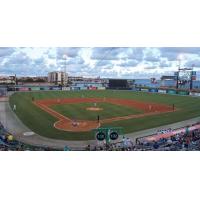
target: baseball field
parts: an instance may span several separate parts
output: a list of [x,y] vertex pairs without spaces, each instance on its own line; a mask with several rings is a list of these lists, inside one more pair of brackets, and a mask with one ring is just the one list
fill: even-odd
[[92,130],[99,127],[108,127],[112,126],[123,127],[124,133],[132,133],[141,130],[160,126],[196,117],[200,115],[200,99],[187,96],[181,96],[162,94],[127,91],[117,91],[105,90],[103,91],[56,91],[34,92],[21,92],[13,94],[10,98],[10,105],[12,109],[15,104],[16,106],[16,114],[23,123],[33,131],[40,135],[50,138],[68,140],[89,140],[94,139],[94,133]]

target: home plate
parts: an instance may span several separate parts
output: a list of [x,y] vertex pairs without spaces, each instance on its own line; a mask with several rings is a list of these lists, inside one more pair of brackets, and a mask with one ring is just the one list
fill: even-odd
[[34,132],[24,132],[23,135],[26,136],[31,136],[35,134]]

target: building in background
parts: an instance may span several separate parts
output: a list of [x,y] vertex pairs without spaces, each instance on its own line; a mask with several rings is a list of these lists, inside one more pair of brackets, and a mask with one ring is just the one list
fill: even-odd
[[48,82],[50,83],[54,83],[56,85],[67,85],[68,81],[68,74],[64,72],[60,71],[56,71],[52,72],[49,72],[48,75]]
[[15,85],[16,83],[16,77],[14,76],[0,76],[0,85]]
[[17,77],[17,84],[21,84],[19,85],[24,84],[28,84],[43,83],[47,83],[47,76],[37,76],[33,77],[35,76],[29,77],[31,76],[24,77],[25,76],[21,77]]

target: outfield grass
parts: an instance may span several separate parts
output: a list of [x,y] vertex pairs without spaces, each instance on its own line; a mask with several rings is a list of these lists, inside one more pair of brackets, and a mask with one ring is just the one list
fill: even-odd
[[[165,113],[157,115],[144,117],[142,118],[125,120],[121,121],[117,121],[110,124],[105,124],[104,127],[113,126],[121,126],[124,128],[124,132],[127,133],[168,124],[184,120],[195,117],[200,116],[200,99],[187,96],[181,96],[162,94],[150,93],[127,91],[111,91],[107,90],[103,91],[57,91],[35,92],[26,92],[16,93],[10,97],[10,105],[17,104],[17,109],[16,113],[23,122],[26,125],[32,130],[41,135],[47,137],[59,139],[74,140],[83,140],[94,139],[94,135],[92,132],[76,133],[61,131],[54,128],[53,124],[58,120],[33,104],[31,100],[33,96],[36,100],[39,99],[64,98],[76,98],[81,96],[94,98],[97,97],[109,97],[116,98],[133,99],[146,102],[162,103],[163,104],[170,105],[175,104],[175,108],[176,106],[180,110],[172,113]],[[89,111],[85,111],[85,114]]]
[[94,104],[92,103],[78,103],[76,104],[69,104],[59,105],[59,104],[51,106],[52,109],[71,119],[86,120],[97,120],[97,115],[101,116],[100,117],[100,119],[105,119],[122,116],[127,116],[127,115],[143,113],[143,111],[132,108],[131,107],[116,105],[109,103],[97,103],[96,106],[103,109],[104,110],[95,111],[87,110],[88,107],[94,107]]

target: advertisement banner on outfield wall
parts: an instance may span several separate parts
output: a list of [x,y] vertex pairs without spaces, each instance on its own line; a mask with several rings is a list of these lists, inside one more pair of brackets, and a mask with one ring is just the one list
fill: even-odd
[[30,87],[31,91],[36,91],[40,90],[40,87],[31,87],[31,89]]
[[0,96],[6,96],[7,90],[7,88],[1,88],[0,86]]
[[190,92],[190,95],[193,96],[198,96],[199,98],[200,94],[200,93],[192,92]]
[[178,91],[177,94],[182,95],[189,95],[189,92],[187,91]]
[[61,87],[52,87],[52,90],[61,90]]
[[87,90],[89,88],[85,87],[80,87],[80,90]]
[[176,91],[174,90],[169,90],[171,89],[167,90],[167,93],[170,94],[176,94]]
[[19,91],[29,91],[29,88],[25,87],[21,88],[18,88]]
[[158,92],[158,89],[156,88],[151,88],[147,91],[154,93],[154,92]]
[[103,87],[98,87],[98,90],[105,90],[107,88]]
[[76,91],[80,90],[80,87],[71,87],[71,90]]
[[97,90],[97,87],[92,86],[87,88],[90,90]]
[[166,90],[158,90],[158,93],[161,93],[166,94]]
[[50,90],[50,87],[40,87],[40,90]]
[[62,87],[62,90],[65,91],[70,91],[70,87]]
[[146,92],[148,92],[150,90],[141,88],[141,91]]

